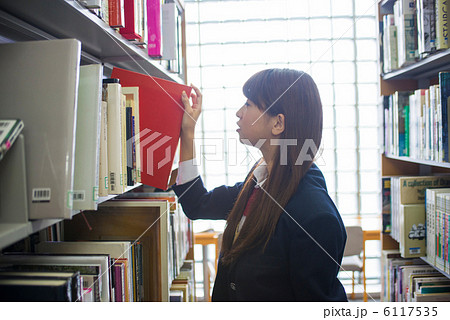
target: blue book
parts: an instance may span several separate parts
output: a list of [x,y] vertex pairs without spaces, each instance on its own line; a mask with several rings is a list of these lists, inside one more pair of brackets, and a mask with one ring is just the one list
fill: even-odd
[[442,126],[440,126],[442,132],[439,132],[439,135],[442,136],[443,158],[444,162],[449,162],[449,148],[448,125],[448,102],[447,100],[450,95],[450,72],[439,72],[439,78],[440,98],[441,106]]

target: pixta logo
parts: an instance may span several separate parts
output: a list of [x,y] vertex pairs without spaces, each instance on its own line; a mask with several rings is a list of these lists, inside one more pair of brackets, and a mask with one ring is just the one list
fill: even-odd
[[[173,137],[168,136],[156,131],[153,131],[147,128],[141,131],[133,137],[127,140],[127,147],[133,148],[133,144],[135,143],[135,147],[139,152],[142,160],[146,158],[146,166],[145,163],[142,167],[145,173],[152,176],[154,175],[156,158],[154,154],[166,145]],[[160,169],[171,161],[171,146],[169,145],[165,147],[164,154],[164,158],[158,161],[156,165],[157,169]],[[132,155],[128,151],[127,156],[127,163],[131,163],[131,159]]]

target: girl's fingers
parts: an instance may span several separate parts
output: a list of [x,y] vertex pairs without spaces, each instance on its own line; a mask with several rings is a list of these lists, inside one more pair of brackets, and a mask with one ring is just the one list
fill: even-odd
[[185,108],[189,108],[191,107],[190,104],[189,99],[185,91],[183,91],[182,94],[182,101],[185,107]]
[[197,99],[196,103],[201,106],[202,104],[202,96],[201,92],[197,87],[192,84],[191,85],[191,86],[194,90],[197,97]]

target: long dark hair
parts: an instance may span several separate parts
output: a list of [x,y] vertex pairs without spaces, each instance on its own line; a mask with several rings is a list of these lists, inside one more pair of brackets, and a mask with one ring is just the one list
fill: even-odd
[[[280,164],[280,148],[276,153],[272,168],[263,187],[265,191],[260,191],[250,210],[239,236],[235,239],[235,231],[240,221],[249,198],[255,186],[254,169],[250,172],[227,219],[227,224],[223,235],[222,252],[222,263],[229,265],[245,252],[257,248],[264,249],[274,232],[279,218],[285,206],[296,190],[301,180],[312,165],[313,160],[305,161],[301,164],[295,164],[306,140],[312,141],[318,149],[322,137],[323,117],[322,106],[317,86],[313,80],[307,73],[289,69],[268,69],[257,73],[247,80],[243,87],[243,94],[261,110],[272,116],[283,114],[285,118],[285,129],[279,139],[297,139],[297,145],[290,145],[287,149],[287,164]],[[309,148],[310,159],[314,159],[316,148]]]

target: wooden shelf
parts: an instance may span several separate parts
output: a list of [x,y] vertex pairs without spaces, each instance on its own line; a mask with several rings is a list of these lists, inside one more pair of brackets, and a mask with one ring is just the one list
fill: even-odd
[[145,51],[132,44],[104,22],[76,1],[52,0],[24,0],[18,1],[0,0],[0,36],[13,41],[36,40],[63,38],[77,38],[82,44],[82,51],[89,57],[100,62],[114,65],[134,72],[147,73],[153,76],[182,83],[184,81],[176,74],[171,74],[156,60],[150,58]]
[[421,259],[431,266],[442,274],[446,276],[446,277],[450,279],[450,274],[447,273],[434,265],[428,261],[426,255],[425,257],[421,257]]

